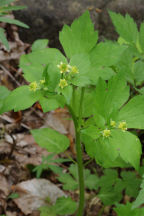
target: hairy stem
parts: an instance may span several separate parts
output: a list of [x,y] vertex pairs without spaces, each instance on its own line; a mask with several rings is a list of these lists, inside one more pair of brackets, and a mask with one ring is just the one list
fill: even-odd
[[81,142],[80,131],[81,127],[82,113],[83,100],[84,94],[84,88],[81,89],[81,94],[79,108],[79,113],[78,120],[76,117],[74,113],[72,108],[70,107],[68,107],[73,119],[75,127],[76,141],[76,145],[77,159],[78,169],[79,185],[79,204],[77,214],[77,216],[83,216],[84,208],[84,189],[84,177],[83,166],[82,149]]

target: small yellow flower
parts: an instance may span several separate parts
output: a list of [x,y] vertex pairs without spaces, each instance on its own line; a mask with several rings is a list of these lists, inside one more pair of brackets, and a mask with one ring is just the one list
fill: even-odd
[[124,133],[127,129],[127,125],[125,121],[123,121],[119,123],[118,128],[122,130]]
[[68,85],[67,81],[64,79],[60,79],[60,81],[59,85],[62,89]]
[[110,126],[115,127],[116,127],[116,122],[112,120],[110,122]]
[[71,73],[74,74],[80,73],[79,72],[79,71],[77,67],[76,66],[72,66],[71,69]]
[[56,66],[60,69],[60,73],[63,73],[70,72],[70,70],[71,66],[68,64],[62,62],[61,61],[59,65]]
[[111,135],[111,131],[109,129],[105,129],[103,132],[103,136],[105,137],[109,137]]
[[29,84],[29,89],[30,91],[34,91],[35,92],[38,88],[38,83],[35,81]]
[[45,78],[44,80],[40,80],[40,84],[43,85],[45,82]]

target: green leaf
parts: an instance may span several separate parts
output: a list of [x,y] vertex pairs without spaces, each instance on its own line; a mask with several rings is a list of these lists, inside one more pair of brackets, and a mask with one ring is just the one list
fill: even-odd
[[10,94],[10,92],[6,87],[2,86],[0,86],[0,110],[3,104],[4,99]]
[[48,44],[49,40],[47,39],[39,39],[35,41],[32,45],[32,50],[33,52],[39,50],[46,48]]
[[120,14],[110,11],[109,14],[111,18],[117,32],[120,36],[128,42],[131,43],[136,43],[138,38],[138,33],[137,26],[132,17],[130,17],[127,13],[125,17]]
[[[26,6],[8,6],[6,7],[0,8],[0,13],[1,11],[4,12],[15,11],[25,9],[28,7]],[[0,2],[0,4],[1,4],[1,3]]]
[[14,199],[19,198],[19,194],[17,193],[11,193],[8,197],[8,199]]
[[69,190],[73,191],[77,189],[78,187],[78,183],[72,176],[67,173],[65,173],[59,176],[61,177],[58,177],[58,180],[63,183],[63,189],[65,190]]
[[7,17],[0,17],[0,22],[6,22],[4,23],[14,24],[20,26],[20,27],[29,28],[29,26],[25,24],[24,23],[19,21],[20,20],[12,19],[11,19]]
[[137,197],[132,206],[133,209],[138,207],[143,204],[144,204],[144,177],[143,175],[143,179],[140,187],[141,189]]
[[140,26],[139,39],[140,45],[144,53],[144,22],[143,23],[142,22]]
[[94,190],[98,189],[98,185],[99,179],[96,175],[97,174],[91,174],[89,169],[84,169],[84,173],[85,183],[86,188],[90,189],[88,190],[93,190],[94,188]]
[[0,7],[2,7],[11,3],[15,1],[16,0],[1,0],[0,3]]
[[49,64],[47,68],[47,76],[46,74],[47,80],[45,77],[46,83],[47,81],[48,86],[46,86],[50,92],[54,92],[59,83],[60,79],[60,73],[56,65],[54,64]]
[[40,93],[38,92],[33,92],[29,90],[29,86],[28,85],[24,85],[24,86],[19,87],[12,91],[9,95],[4,101],[3,107],[1,109],[0,113],[5,112],[12,110],[14,110],[16,112],[20,110],[24,110],[32,106],[35,102],[39,100],[40,96]]
[[71,58],[73,55],[81,53],[88,53],[95,45],[98,39],[98,33],[94,31],[94,26],[90,18],[90,15],[88,11],[86,11],[82,16],[77,19],[72,23],[71,27],[65,25],[60,33],[59,38],[61,43],[68,58]]
[[38,81],[41,79],[45,66],[50,64],[54,65],[54,67],[51,73],[56,69],[58,73],[57,66],[61,61],[67,63],[67,61],[66,59],[58,49],[50,48],[43,48],[45,49],[38,50],[26,55],[22,55],[21,59],[20,60],[20,66],[22,69],[24,73],[24,77],[27,81],[31,82],[34,81]]
[[81,131],[83,135],[86,135],[92,138],[93,139],[98,139],[101,135],[100,131],[96,126],[90,125],[90,126],[86,128]]
[[106,42],[101,42],[93,48],[90,54],[90,59],[92,66],[96,68],[97,67],[105,66],[108,67],[116,64],[118,61],[120,57],[123,53],[125,51],[126,47],[113,42],[108,41]]
[[104,204],[104,205],[108,206],[106,205],[112,205],[118,203],[122,198],[122,196],[121,191],[119,194],[117,190],[114,190],[116,189],[112,187],[110,188],[102,188],[99,193],[98,196],[100,199]]
[[42,206],[39,208],[40,212],[40,216],[57,216],[55,210],[50,206]]
[[5,35],[5,32],[3,28],[0,28],[0,40],[5,46],[8,51],[9,49],[9,45],[7,39]]
[[116,170],[112,169],[105,169],[104,171],[104,175],[101,177],[98,185],[100,186],[98,187],[107,188],[108,188],[115,184],[118,177],[118,174]]
[[[128,131],[124,132],[119,129],[115,129],[111,130],[111,136],[106,138],[104,138],[101,134],[101,137],[95,141],[91,139],[87,140],[83,140],[86,147],[86,150],[89,155],[95,157],[97,163],[104,167],[104,168],[108,168],[117,166],[121,167],[125,167],[125,164],[122,162],[125,161],[125,163],[130,164],[137,170],[138,170],[140,161],[141,151],[141,145],[139,140],[136,136],[131,133],[127,132]],[[128,150],[131,149],[131,151]]]
[[[83,110],[82,115],[84,118],[93,115],[93,109],[91,109],[89,108],[94,106],[95,92],[93,88],[86,88],[85,90],[83,102]],[[76,116],[79,116],[79,104],[81,92],[81,88],[76,88],[74,92],[74,96],[75,100],[74,99],[73,109]]]
[[100,79],[96,86],[94,104],[94,113],[98,114],[102,116],[107,120],[110,115],[113,111],[118,109],[128,100],[129,94],[129,88],[127,85],[125,80],[119,76],[118,75],[113,77],[109,80],[108,84],[103,80]]
[[134,76],[136,81],[136,85],[141,85],[141,84],[144,80],[144,62],[140,61],[137,61],[134,65]]
[[133,54],[130,48],[128,47],[123,54],[124,55],[121,55],[117,64],[116,65],[117,72],[123,76],[125,80],[126,79],[129,82],[133,84],[134,82],[134,75],[132,71],[133,61]]
[[65,101],[63,97],[64,96],[58,95],[51,95],[53,96],[48,96],[48,98],[44,97],[40,98],[40,101],[39,101],[42,107],[43,111],[44,112],[48,112],[52,110],[54,110],[60,107],[64,107],[65,103]]
[[91,82],[91,84],[96,85],[100,77],[101,78],[104,80],[109,80],[113,75],[114,77],[115,73],[110,67],[108,67],[100,66],[102,67],[98,66],[100,67],[94,66],[96,67],[91,68],[89,72],[88,76]]
[[69,105],[72,98],[73,89],[71,85],[66,86],[63,90],[62,88],[61,92],[64,96],[67,103]]
[[55,173],[61,175],[63,170],[59,165],[60,164],[55,164],[57,163],[61,163],[69,161],[69,159],[58,158],[56,159],[52,158],[54,157],[54,154],[51,154],[46,157],[42,157],[42,162],[41,164],[36,166],[36,167],[31,171],[36,172],[36,177],[39,178],[40,178],[41,175],[44,170],[49,170],[49,169],[53,171]]
[[125,188],[125,192],[128,196],[136,198],[135,197],[137,196],[139,189],[141,181],[141,179],[139,178],[137,178],[136,173],[129,171],[122,171],[121,174],[121,176],[123,180],[123,185]]
[[101,188],[98,194],[98,196],[104,204],[105,205],[112,205],[118,202],[122,199],[122,191],[123,189],[122,180],[118,178],[118,174],[116,170],[109,169],[105,169],[107,170],[104,170],[104,175],[99,179],[98,186]]
[[74,214],[75,210],[76,212],[77,207],[77,203],[74,201],[69,197],[61,197],[57,199],[55,205],[53,207],[54,211],[58,214],[56,215],[70,215]]
[[28,55],[22,55],[20,59],[20,69],[21,67],[24,73],[23,75],[25,79],[29,82],[33,82],[35,81],[39,82],[39,81],[42,77],[43,72],[44,70],[44,66],[41,64],[37,63],[37,61],[31,63],[31,61],[29,61]]
[[117,206],[118,207],[114,208],[115,212],[119,215],[118,216],[126,215],[124,216],[143,216],[144,214],[144,208],[132,209],[132,203],[127,203],[126,205],[122,205],[122,204],[117,205]]
[[122,120],[126,121],[128,129],[129,128],[135,128],[144,129],[144,97],[143,95],[139,95],[134,97],[120,110],[119,115],[119,121],[123,121]]
[[90,84],[89,76],[90,64],[89,55],[85,54],[77,54],[72,57],[70,61],[70,65],[75,66],[78,68],[79,72],[80,73],[76,74],[72,80],[72,84],[76,85],[77,86],[81,86],[79,87],[84,86]]
[[77,165],[73,164],[71,164],[69,168],[69,170],[70,174],[66,173],[65,173],[61,175],[59,175],[61,176],[57,179],[63,183],[63,189],[66,190],[72,190],[72,191],[77,189],[78,187],[78,178]]
[[40,128],[42,129],[37,129],[31,130],[31,132],[36,142],[42,147],[46,149],[50,152],[58,153],[63,152],[68,148],[69,144],[69,139],[65,136],[54,130],[49,128]]
[[[59,178],[57,179],[63,183],[63,189],[66,190],[73,190],[71,191],[78,189],[78,169],[76,164],[71,164],[71,167],[70,165],[69,170],[70,174],[67,173],[61,174]],[[85,184],[86,188],[91,189],[89,190],[96,189],[98,188],[98,183],[99,179],[98,178],[95,174],[91,174],[89,169],[84,169],[84,174]]]

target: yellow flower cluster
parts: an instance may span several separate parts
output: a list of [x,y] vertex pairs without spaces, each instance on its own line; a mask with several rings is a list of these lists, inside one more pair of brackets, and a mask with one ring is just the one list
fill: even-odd
[[37,91],[39,87],[37,82],[35,81],[29,84],[29,89],[30,91],[34,91],[35,93],[36,89]]
[[40,90],[41,84],[42,86],[45,82],[45,80],[40,80],[40,82],[39,83],[35,81],[30,83],[29,86],[29,90],[34,92],[38,90],[39,88]]
[[61,61],[59,65],[56,66],[60,69],[60,72],[61,74],[66,73],[68,72],[69,74],[71,66],[68,64],[62,62]]
[[59,87],[63,88],[62,89],[68,85],[67,81],[64,79],[60,79]]
[[111,135],[111,131],[109,129],[105,129],[104,131],[103,129],[103,136],[105,137],[109,137]]
[[64,87],[68,86],[68,80],[70,80],[74,75],[79,73],[79,71],[77,67],[76,66],[72,66],[68,64],[61,62],[59,62],[61,63],[56,66],[59,68],[61,74],[62,74],[61,78],[63,79],[60,79],[59,87],[63,89]]
[[124,132],[127,130],[127,126],[126,121],[123,121],[119,123],[118,128],[120,129]]
[[112,120],[110,122],[110,126],[115,127],[116,127],[116,122]]
[[[126,121],[121,121],[118,125],[118,127],[117,128],[122,130],[124,133],[127,129],[127,125]],[[104,131],[103,129],[102,135],[103,133],[103,137],[109,137],[111,134],[111,130],[109,129],[105,129]],[[110,126],[116,128],[116,122],[112,120],[110,122]]]
[[78,68],[76,66],[72,66],[71,69],[71,73],[74,75],[79,73]]

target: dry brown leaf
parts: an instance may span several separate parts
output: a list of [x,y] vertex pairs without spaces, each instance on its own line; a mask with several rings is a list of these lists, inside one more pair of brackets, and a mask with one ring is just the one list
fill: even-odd
[[10,187],[8,183],[6,178],[4,178],[6,177],[1,174],[0,175],[0,192],[3,193],[4,198],[5,197],[7,197],[10,192]]
[[74,138],[75,137],[74,126],[73,121],[69,118],[71,118],[68,112],[64,109],[64,111],[62,112],[50,112],[46,114],[45,118],[45,122],[44,127],[47,127],[48,126],[57,131],[63,134],[72,134],[70,135]]
[[40,207],[47,204],[45,200],[46,200],[47,196],[53,204],[55,202],[57,198],[62,196],[66,196],[64,192],[61,190],[55,185],[49,181],[44,179],[32,179],[34,180],[25,181],[18,184],[14,187],[15,191],[15,192],[19,193],[20,198],[14,199],[14,201],[16,204],[25,215],[30,214],[35,210],[36,210]]

